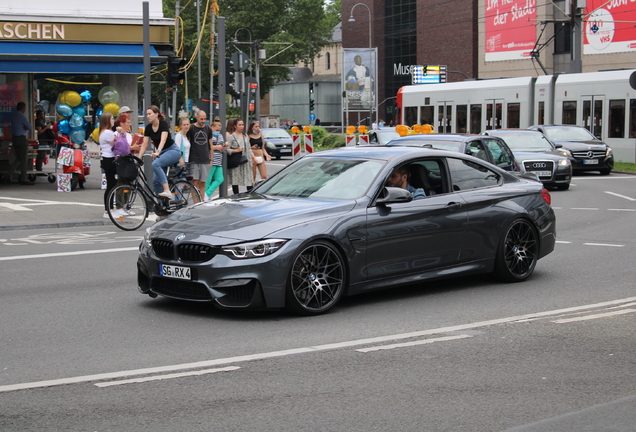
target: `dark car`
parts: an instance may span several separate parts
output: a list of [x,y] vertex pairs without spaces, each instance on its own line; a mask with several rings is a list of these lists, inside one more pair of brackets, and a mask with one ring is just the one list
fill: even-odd
[[560,145],[566,153],[572,164],[573,172],[598,171],[603,175],[609,175],[614,166],[614,160],[611,148],[583,127],[572,125],[534,125],[529,128],[543,133],[548,139],[556,145]]
[[[550,205],[550,195],[540,182],[514,175],[473,157],[457,153],[419,148],[363,146],[323,151],[302,157],[255,187],[251,192],[196,204],[177,212],[147,229],[138,258],[138,287],[142,294],[194,301],[206,301],[227,309],[266,308],[287,308],[297,313],[307,315],[327,312],[343,296],[446,277],[492,272],[503,281],[523,281],[533,273],[537,260],[552,252],[556,243],[555,215]],[[427,190],[427,196],[417,199],[406,189],[386,186],[396,168],[405,168],[410,174],[409,185]]]
[[493,164],[507,171],[520,171],[520,168],[514,157],[513,153],[501,138],[470,134],[442,134],[432,133],[430,134],[419,134],[409,135],[393,139],[387,144],[390,146],[400,146],[427,147],[463,153],[473,156]]
[[400,136],[395,130],[395,128],[389,127],[385,127],[387,128],[375,129],[368,132],[369,138],[369,144],[374,145],[382,145],[386,144],[393,139],[400,137]]
[[522,170],[526,172],[531,172],[538,176],[546,187],[555,187],[560,190],[565,190],[569,189],[572,176],[572,166],[566,151],[559,148],[562,146],[552,144],[541,132],[522,129],[497,129],[483,132],[484,135],[500,137],[504,140],[513,153]]
[[282,156],[292,156],[292,140],[290,135],[282,128],[262,128],[261,130],[267,151],[269,155],[279,160]]

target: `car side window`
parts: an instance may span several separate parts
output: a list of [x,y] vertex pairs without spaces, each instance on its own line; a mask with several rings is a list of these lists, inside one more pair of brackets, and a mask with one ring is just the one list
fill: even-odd
[[508,166],[512,164],[512,161],[508,152],[504,146],[501,142],[495,139],[491,138],[484,138],[483,140],[485,144],[490,151],[493,157],[493,163],[498,166]]
[[452,158],[448,158],[447,160],[452,182],[453,191],[464,191],[478,188],[491,187],[499,185],[501,178],[499,174],[491,170],[480,164],[464,160]]
[[377,135],[374,133],[369,133],[369,143],[378,143]]
[[483,146],[479,140],[471,141],[466,143],[465,154],[473,156],[483,160],[487,162],[490,162],[486,151]]

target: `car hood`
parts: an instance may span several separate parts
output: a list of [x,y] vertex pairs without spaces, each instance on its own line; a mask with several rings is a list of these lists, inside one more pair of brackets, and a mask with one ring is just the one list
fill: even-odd
[[205,241],[212,244],[226,244],[230,241],[247,241],[266,237],[282,229],[328,217],[332,217],[348,212],[356,205],[356,200],[345,201],[298,199],[274,199],[255,194],[251,194],[236,198],[222,198],[194,205],[178,212],[151,228],[153,237],[157,236],[169,238],[184,233],[188,241],[194,241],[205,236]]
[[606,144],[601,141],[595,140],[591,140],[587,141],[552,141],[556,144],[561,144],[563,147],[573,151],[578,151],[601,150],[606,150]]
[[513,154],[518,161],[532,159],[536,160],[536,159],[559,160],[565,157],[559,154],[554,151],[548,150],[531,151],[527,150],[513,150]]

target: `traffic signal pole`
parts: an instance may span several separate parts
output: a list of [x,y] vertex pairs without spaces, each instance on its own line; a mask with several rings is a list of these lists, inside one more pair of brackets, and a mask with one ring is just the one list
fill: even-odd
[[[226,63],[225,58],[226,54],[225,37],[225,17],[218,17],[218,56],[219,60],[218,65],[218,79],[219,115],[222,127],[221,132],[222,136],[225,137],[226,129],[226,88],[227,84],[226,79]],[[227,168],[227,156],[224,152],[223,159],[223,165],[224,181],[219,187],[219,197],[227,197]],[[210,94],[213,95],[212,86],[211,88]],[[211,101],[213,98],[211,95]]]

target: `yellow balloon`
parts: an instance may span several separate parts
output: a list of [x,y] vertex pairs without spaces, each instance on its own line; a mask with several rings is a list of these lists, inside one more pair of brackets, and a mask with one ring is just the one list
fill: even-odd
[[82,101],[80,94],[74,91],[67,91],[66,94],[65,98],[66,104],[72,107],[78,106]]
[[60,103],[63,104],[68,104],[66,100],[67,95],[71,92],[70,90],[66,90],[62,92],[60,96]]
[[91,139],[92,138],[94,142],[99,144],[99,127],[96,127],[93,131],[91,135]]
[[103,112],[108,112],[112,114],[115,118],[118,116],[119,112],[120,106],[114,103],[107,103],[103,108]]

